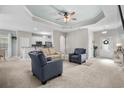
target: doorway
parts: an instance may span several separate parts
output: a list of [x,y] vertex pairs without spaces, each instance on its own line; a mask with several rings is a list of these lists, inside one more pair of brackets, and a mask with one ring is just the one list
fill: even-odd
[[112,37],[104,37],[106,38],[101,38],[100,41],[100,49],[99,50],[101,59],[102,58],[113,58],[114,51],[113,48],[114,50],[113,46],[113,42]]
[[60,51],[63,53],[65,53],[65,39],[64,35],[61,35],[60,38]]

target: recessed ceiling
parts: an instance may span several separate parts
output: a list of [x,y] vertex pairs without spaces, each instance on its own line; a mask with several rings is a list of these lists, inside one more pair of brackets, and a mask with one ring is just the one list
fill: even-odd
[[[54,6],[46,5],[28,5],[26,6],[27,8],[32,14],[33,15],[36,17],[38,17],[54,23],[62,26],[63,27],[72,27],[81,26],[93,24],[100,20],[104,17],[104,14],[99,6],[91,5],[85,5],[87,6],[83,5],[55,5],[54,7],[55,7],[60,10],[65,10],[70,12],[74,11],[76,13],[74,14],[76,15],[72,16],[78,20],[72,20],[67,23],[64,22],[63,18],[64,17],[58,14],[59,12],[55,9],[52,7]],[[55,20],[59,18],[62,18],[62,20]]]

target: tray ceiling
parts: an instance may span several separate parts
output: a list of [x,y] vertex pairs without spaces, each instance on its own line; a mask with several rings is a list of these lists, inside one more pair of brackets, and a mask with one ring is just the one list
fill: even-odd
[[[84,6],[80,5],[55,5],[54,7],[55,7],[60,10],[65,10],[70,12],[74,11],[76,13],[74,14],[76,15],[72,16],[78,20],[72,20],[67,23],[64,22],[63,17],[64,16],[59,15],[57,10],[53,8],[53,7],[54,6],[47,5],[27,5],[26,7],[32,15],[39,18],[44,19],[50,22],[60,25],[62,27],[68,28],[72,27],[70,28],[74,27],[78,27],[86,25],[94,24],[95,23],[103,18],[104,18],[104,14],[99,6],[91,5],[86,5],[88,6],[82,5]],[[59,18],[62,18],[62,20],[55,20]]]

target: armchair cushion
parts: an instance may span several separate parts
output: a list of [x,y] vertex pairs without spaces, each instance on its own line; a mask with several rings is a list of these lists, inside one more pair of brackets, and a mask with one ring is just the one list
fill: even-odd
[[77,58],[81,56],[79,55],[73,55],[70,57],[75,58]]

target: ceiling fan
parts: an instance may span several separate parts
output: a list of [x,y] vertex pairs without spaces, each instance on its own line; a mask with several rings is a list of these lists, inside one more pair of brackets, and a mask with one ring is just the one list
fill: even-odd
[[63,19],[65,23],[69,22],[70,20],[74,20],[74,21],[78,19],[71,17],[76,14],[75,13],[73,10],[73,12],[69,12],[65,10],[61,10],[55,7],[56,6],[50,6],[53,8],[58,11],[59,16],[60,15],[64,17],[62,18],[58,18],[55,20],[59,20]]

